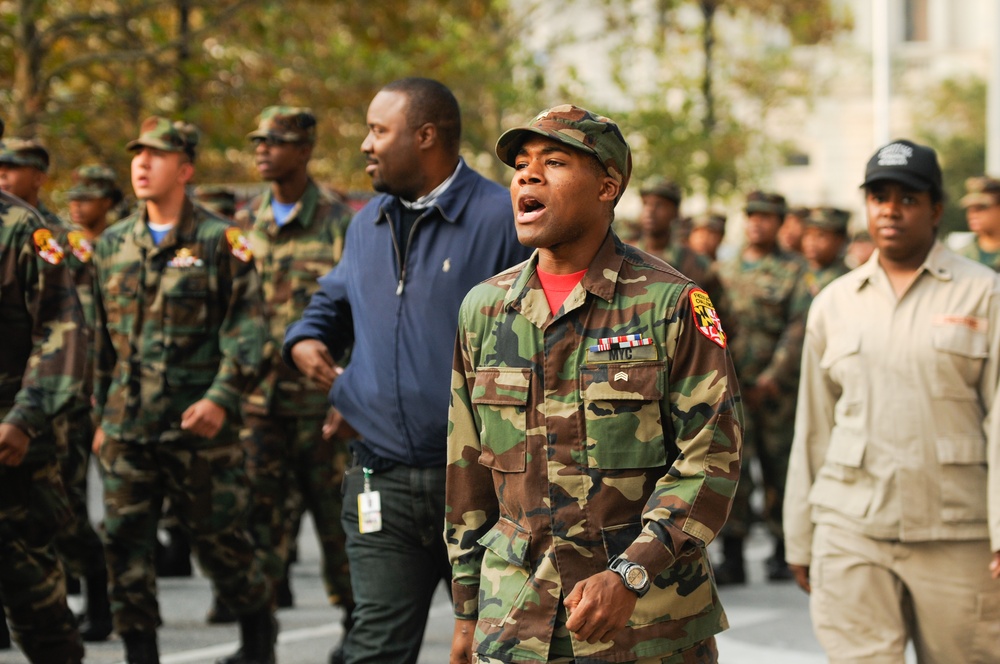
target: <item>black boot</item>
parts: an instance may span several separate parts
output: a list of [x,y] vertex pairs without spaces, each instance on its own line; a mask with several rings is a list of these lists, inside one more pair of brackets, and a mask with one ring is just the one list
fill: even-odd
[[225,604],[219,599],[218,595],[213,593],[213,603],[206,616],[206,622],[209,624],[229,624],[237,622],[238,618],[234,612]]
[[169,543],[165,546],[157,544],[156,571],[158,577],[192,577],[191,552],[190,543],[186,533],[181,528],[171,527],[167,529],[169,536]]
[[723,562],[715,568],[716,582],[718,586],[741,585],[746,583],[746,574],[743,547],[744,541],[742,537],[725,536],[723,540]]
[[269,608],[265,607],[253,613],[244,615],[239,617],[241,640],[241,645],[238,651],[229,657],[217,660],[217,664],[275,664],[275,653],[274,648],[277,635],[277,624]]
[[352,616],[353,608],[347,608],[343,623],[343,632],[340,643],[330,652],[329,659],[329,664],[345,664],[346,660],[345,649],[344,651],[347,636],[353,626],[354,622]]
[[86,587],[86,610],[85,617],[79,628],[80,634],[85,642],[99,642],[107,640],[112,631],[112,622],[108,592],[108,581],[106,569],[102,566],[96,569],[100,570],[85,577]]
[[775,542],[774,550],[771,556],[767,559],[766,564],[767,578],[772,581],[783,581],[792,580],[793,576],[789,568],[785,559],[785,547],[782,539],[777,539]]
[[127,664],[159,664],[159,657],[156,634],[148,632],[130,632],[122,635],[125,647],[126,659]]

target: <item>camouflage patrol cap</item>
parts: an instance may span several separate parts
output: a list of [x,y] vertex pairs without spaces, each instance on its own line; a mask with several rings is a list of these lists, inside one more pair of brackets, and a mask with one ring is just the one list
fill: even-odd
[[36,168],[44,173],[48,170],[50,161],[48,152],[41,142],[36,139],[7,138],[0,145],[0,164],[6,164],[11,166],[28,167]]
[[264,109],[260,114],[258,128],[247,135],[247,139],[269,139],[292,143],[300,142],[309,143],[314,143],[316,138],[316,118],[311,109],[302,107],[276,106],[271,106]]
[[819,207],[811,210],[808,216],[803,218],[803,225],[806,227],[811,227],[838,233],[846,236],[851,213],[849,211],[833,207]]
[[965,181],[965,185],[967,193],[960,201],[960,205],[965,208],[972,206],[992,206],[1000,202],[1000,179],[995,178],[988,176],[970,177]]
[[532,135],[540,135],[596,156],[610,176],[622,184],[616,202],[625,190],[631,175],[632,161],[630,149],[617,124],[610,119],[569,104],[554,107],[541,112],[526,126],[509,129],[500,136],[495,149],[497,155],[503,163],[513,167],[518,152],[525,141]]
[[727,219],[725,215],[715,212],[708,212],[697,215],[691,217],[692,228],[703,228],[712,231],[724,234]]
[[69,189],[66,195],[69,200],[84,200],[104,198],[113,198],[117,188],[115,172],[105,165],[92,164],[79,167],[73,173],[74,186]]
[[653,176],[646,179],[642,184],[640,188],[640,196],[655,195],[671,201],[677,205],[680,205],[682,198],[682,191],[678,184],[661,176]]
[[170,121],[169,119],[157,116],[153,116],[144,120],[140,128],[140,137],[127,143],[126,150],[133,151],[142,147],[148,147],[169,152],[184,152],[193,160],[195,156],[195,151],[199,138],[199,133],[196,127],[192,124],[179,121]]
[[752,192],[747,196],[747,200],[745,208],[745,213],[749,215],[755,213],[776,214],[782,217],[787,213],[787,206],[785,198],[779,194],[757,190]]
[[227,187],[218,185],[202,185],[195,188],[193,192],[193,197],[198,203],[212,211],[227,217],[232,217],[236,212],[236,195],[234,191]]

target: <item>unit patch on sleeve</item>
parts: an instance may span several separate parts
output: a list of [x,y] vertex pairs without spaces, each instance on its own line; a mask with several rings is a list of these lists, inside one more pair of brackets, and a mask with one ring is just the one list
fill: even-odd
[[228,228],[225,234],[230,246],[231,252],[237,259],[245,263],[250,262],[253,257],[250,241],[242,232],[239,228],[235,227]]
[[93,254],[93,246],[87,237],[81,231],[72,231],[67,234],[67,238],[70,250],[77,259],[83,263],[89,263]]
[[690,294],[690,299],[695,326],[704,336],[722,348],[726,348],[726,336],[722,328],[721,322],[715,308],[710,299],[709,295],[702,289],[693,289]]
[[34,243],[36,254],[45,261],[53,265],[58,265],[63,260],[64,254],[63,250],[49,230],[43,228],[35,230],[32,236]]

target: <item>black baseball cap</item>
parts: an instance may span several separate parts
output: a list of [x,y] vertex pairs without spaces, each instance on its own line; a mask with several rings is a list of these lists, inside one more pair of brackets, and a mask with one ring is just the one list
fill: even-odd
[[869,160],[866,169],[864,183],[860,186],[865,187],[877,181],[896,181],[918,191],[942,192],[942,174],[935,151],[929,147],[920,145],[908,140],[896,140],[880,148]]

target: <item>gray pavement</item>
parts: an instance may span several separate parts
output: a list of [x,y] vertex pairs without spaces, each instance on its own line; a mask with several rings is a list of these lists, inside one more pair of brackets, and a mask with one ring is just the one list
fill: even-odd
[[[718,638],[722,664],[822,664],[826,659],[812,633],[808,612],[808,597],[791,582],[769,583],[764,580],[764,560],[771,551],[767,536],[758,531],[748,541],[749,582],[746,586],[722,589],[722,598],[732,627]],[[300,539],[300,562],[292,566],[292,587],[295,598],[295,607],[279,611],[280,632],[277,655],[281,664],[325,664],[329,651],[342,635],[342,611],[328,606],[319,572],[319,551],[311,521],[306,517]],[[217,658],[235,652],[238,640],[238,626],[209,626],[203,620],[212,598],[208,581],[196,573],[193,578],[160,580],[158,593],[164,624],[158,632],[162,664],[211,664]],[[433,604],[419,664],[447,664],[453,622],[449,601],[442,585]],[[123,660],[122,643],[113,636],[111,641],[87,645],[86,662],[117,663]],[[0,652],[0,664],[26,664],[27,660],[16,649]],[[100,513],[99,502],[95,499],[91,513]],[[77,604],[78,598],[71,598],[71,604]]]

